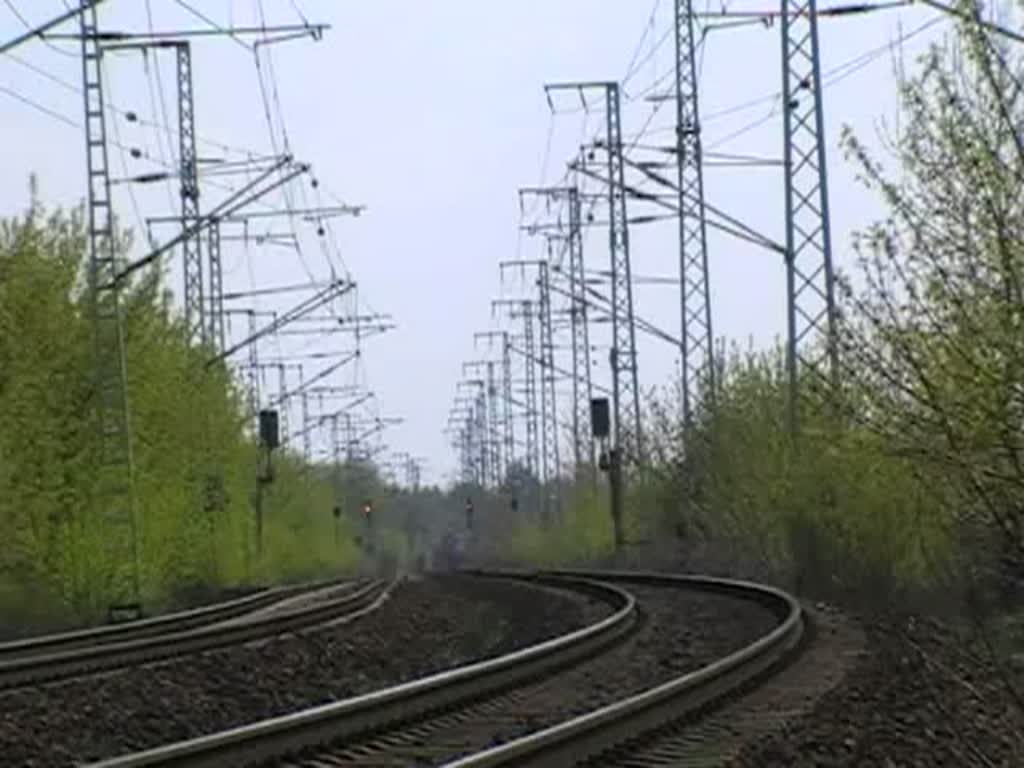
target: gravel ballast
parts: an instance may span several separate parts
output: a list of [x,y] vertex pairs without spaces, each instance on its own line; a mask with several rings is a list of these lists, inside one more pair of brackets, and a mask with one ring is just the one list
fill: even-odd
[[66,766],[189,738],[359,694],[529,645],[590,623],[610,613],[610,608],[576,595],[520,583],[458,577],[442,577],[404,582],[381,608],[354,623],[146,666],[0,694],[0,754],[4,765],[35,766]]
[[1024,713],[1013,704],[998,672],[978,648],[969,649],[968,638],[936,619],[874,618],[860,621],[868,637],[862,659],[841,684],[823,697],[813,711],[769,737],[747,744],[730,768],[900,768],[908,766],[927,768],[966,768],[983,765],[987,768],[1019,768],[1024,765]]
[[758,604],[672,585],[654,587],[625,581],[620,585],[638,598],[640,622],[624,641],[557,674],[480,701],[472,705],[418,720],[412,728],[400,728],[360,741],[309,752],[280,762],[288,766],[442,765],[462,755],[497,745],[589,712],[703,666],[758,639],[777,625],[778,618]]

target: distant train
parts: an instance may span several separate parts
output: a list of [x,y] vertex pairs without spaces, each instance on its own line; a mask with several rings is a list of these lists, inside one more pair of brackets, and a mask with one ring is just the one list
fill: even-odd
[[434,559],[434,566],[437,570],[450,571],[459,569],[464,566],[466,553],[465,535],[450,530],[442,539],[436,551]]

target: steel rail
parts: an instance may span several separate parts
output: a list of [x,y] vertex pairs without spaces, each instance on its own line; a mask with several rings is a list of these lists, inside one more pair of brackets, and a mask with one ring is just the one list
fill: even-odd
[[327,600],[310,607],[256,619],[250,622],[218,624],[154,636],[103,644],[96,646],[0,661],[0,690],[150,662],[244,643],[280,634],[303,630],[318,625],[360,615],[379,606],[387,597],[396,582],[371,581],[338,598]]
[[64,652],[113,642],[138,639],[192,628],[238,617],[308,591],[324,588],[332,584],[343,585],[342,581],[321,581],[299,585],[265,588],[244,596],[195,608],[128,622],[31,637],[0,643],[0,661],[46,653]]
[[493,578],[514,578],[576,589],[613,603],[618,609],[609,617],[583,628],[496,658],[466,665],[378,691],[202,737],[91,764],[88,768],[137,768],[157,766],[188,766],[198,768],[229,765],[238,766],[257,764],[308,747],[361,735],[530,680],[594,654],[629,631],[637,620],[636,601],[630,592],[580,576],[517,575],[505,574],[476,574]]
[[781,590],[756,583],[711,577],[677,576],[650,573],[588,572],[588,576],[610,581],[676,583],[682,586],[713,591],[760,602],[776,611],[783,620],[774,630],[745,647],[704,667],[586,714],[484,751],[447,763],[445,768],[497,768],[507,766],[565,766],[572,765],[677,720],[757,678],[784,658],[800,643],[804,625],[802,609],[797,600]]
[[715,592],[765,605],[779,617],[779,624],[772,631],[746,647],[699,670],[681,676],[583,716],[450,763],[458,767],[522,765],[565,766],[648,732],[755,679],[793,651],[803,634],[803,615],[798,601],[782,591],[759,584],[719,578],[635,572],[581,571],[555,571],[540,574],[473,572],[480,576],[527,579],[600,591],[618,590],[626,602],[615,615],[584,629],[499,658],[461,667],[380,691],[183,742],[95,763],[88,768],[137,768],[159,766],[255,765],[309,748],[386,732],[391,728],[528,682],[591,655],[620,637],[634,625],[637,604],[631,595],[608,582],[643,583]]

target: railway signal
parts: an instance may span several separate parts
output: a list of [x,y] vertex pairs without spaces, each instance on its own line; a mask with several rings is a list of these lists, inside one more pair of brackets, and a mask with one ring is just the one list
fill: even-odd
[[608,473],[611,493],[611,512],[613,521],[615,545],[617,550],[621,549],[623,542],[622,519],[622,506],[623,502],[621,468],[622,459],[620,446],[609,447],[609,440],[611,431],[609,402],[607,398],[593,398],[591,402],[591,414],[592,434],[600,443],[599,468]]
[[263,550],[263,505],[264,487],[273,482],[272,451],[280,446],[278,411],[271,409],[264,409],[259,412],[258,434],[260,447],[260,465],[257,471],[257,485],[255,494],[256,542],[256,550],[257,558],[261,558]]
[[357,537],[357,543],[368,553],[373,553],[375,550],[375,542],[376,536],[375,532],[374,509],[373,499],[365,498],[360,506],[359,511],[365,521],[364,536]]
[[265,409],[260,411],[259,416],[259,434],[261,443],[268,449],[272,450],[280,446],[279,423],[278,411],[270,409]]

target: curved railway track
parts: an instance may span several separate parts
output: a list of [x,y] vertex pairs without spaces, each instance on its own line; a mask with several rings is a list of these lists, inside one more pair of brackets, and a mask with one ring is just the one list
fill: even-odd
[[[92,764],[92,768],[139,768],[143,766],[285,765],[290,767],[434,765],[483,766],[575,764],[667,726],[756,681],[793,656],[804,634],[805,618],[798,602],[786,593],[763,585],[723,579],[655,574],[563,571],[538,574],[477,574],[481,576],[528,579],[586,592],[615,606],[613,615],[585,628],[504,656],[457,668],[375,692],[218,733]],[[671,659],[633,659],[636,690],[624,690],[615,675],[630,664],[629,653],[642,653],[659,634],[655,603],[662,616],[687,610],[683,597],[694,605],[694,621],[709,621],[708,606],[716,601],[727,625],[730,612],[756,610],[765,616],[755,637],[734,642],[730,652],[702,660],[688,659],[684,670]]]
[[306,584],[281,587],[264,588],[245,596],[196,608],[129,622],[32,637],[0,643],[0,662],[39,655],[59,653],[116,642],[141,639],[167,633],[182,631],[246,615],[287,599],[342,582],[316,582]]
[[[376,580],[343,583],[329,589],[342,594],[313,600],[314,595],[326,588],[321,585],[270,590],[226,603],[128,624],[37,638],[0,646],[0,690],[47,682],[161,660],[247,642],[349,618],[373,609],[384,599],[394,584]],[[297,604],[289,610],[284,606],[301,599],[304,594],[311,598],[308,605]]]

